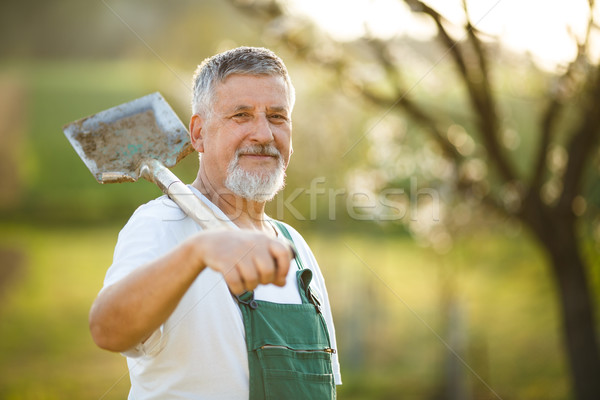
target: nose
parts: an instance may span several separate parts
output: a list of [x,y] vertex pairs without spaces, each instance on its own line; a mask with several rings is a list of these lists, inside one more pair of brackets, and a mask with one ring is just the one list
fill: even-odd
[[255,120],[256,121],[251,137],[252,140],[258,143],[269,143],[273,141],[274,137],[271,125],[266,115],[261,113]]

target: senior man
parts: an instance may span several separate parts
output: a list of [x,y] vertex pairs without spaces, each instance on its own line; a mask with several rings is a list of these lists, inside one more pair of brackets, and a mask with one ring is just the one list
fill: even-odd
[[90,311],[90,329],[94,340],[101,348],[126,354],[131,380],[129,399],[335,399],[335,385],[341,383],[333,323],[325,284],[317,262],[303,238],[292,227],[266,216],[264,206],[284,185],[285,172],[292,153],[292,129],[291,114],[295,98],[294,89],[285,66],[278,56],[264,48],[240,47],[205,59],[195,73],[190,130],[192,146],[201,154],[197,177],[190,187],[198,197],[236,229],[204,231],[165,195],[139,207],[119,234],[112,264],[106,275],[104,285]]

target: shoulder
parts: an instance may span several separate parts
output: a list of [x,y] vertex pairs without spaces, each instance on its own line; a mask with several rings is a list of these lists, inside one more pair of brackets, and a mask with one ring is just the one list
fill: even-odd
[[186,219],[186,216],[176,204],[166,196],[161,196],[142,205],[137,208],[123,227],[119,233],[119,242],[130,238],[130,240],[139,241],[142,237],[151,238],[155,241],[158,237],[166,235],[171,228],[179,224]]
[[167,196],[163,195],[140,206],[135,210],[131,217],[129,222],[141,219],[158,220],[162,221],[175,220],[180,220],[186,217],[185,213],[181,210],[177,204]]
[[119,241],[124,240],[130,240],[137,242],[144,240],[152,243],[152,246],[157,246],[162,247],[162,244],[175,244],[185,239],[191,234],[196,232],[201,228],[180,209],[178,205],[167,196],[163,195],[138,207],[134,212],[119,234]]

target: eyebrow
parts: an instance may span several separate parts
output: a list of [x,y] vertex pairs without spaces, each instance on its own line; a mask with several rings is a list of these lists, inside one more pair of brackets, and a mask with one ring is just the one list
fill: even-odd
[[288,109],[286,107],[280,106],[276,106],[272,107],[268,107],[268,110],[272,112],[288,112]]
[[254,107],[246,105],[237,105],[233,110],[233,112],[243,111],[252,110]]
[[[269,107],[268,106],[267,111],[272,112],[283,112],[287,113],[288,111],[287,107],[281,106],[272,106],[274,107]],[[237,105],[233,110],[233,112],[235,112],[253,110],[255,107],[247,105]]]

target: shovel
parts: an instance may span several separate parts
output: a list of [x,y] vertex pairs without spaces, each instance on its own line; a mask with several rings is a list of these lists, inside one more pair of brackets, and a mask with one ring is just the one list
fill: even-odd
[[187,129],[160,93],[156,92],[65,125],[62,129],[70,143],[99,183],[135,182],[141,177],[154,183],[188,215],[205,229],[231,228],[224,220],[220,218],[168,169],[193,151]]

